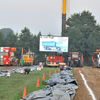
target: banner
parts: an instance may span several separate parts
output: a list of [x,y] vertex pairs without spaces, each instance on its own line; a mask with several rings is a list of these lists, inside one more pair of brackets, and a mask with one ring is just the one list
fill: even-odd
[[52,52],[68,52],[68,37],[61,37],[47,36],[40,36],[40,42],[39,47],[39,51]]

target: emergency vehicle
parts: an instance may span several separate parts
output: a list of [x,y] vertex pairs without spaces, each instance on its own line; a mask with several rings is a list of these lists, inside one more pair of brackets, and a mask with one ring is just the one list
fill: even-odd
[[100,49],[96,49],[96,52],[93,52],[92,56],[93,54],[92,59],[92,68],[100,68]]
[[17,60],[15,56],[14,55],[14,51],[15,53],[16,49],[15,47],[0,47],[0,65],[17,65]]
[[[58,52],[56,53],[51,53],[51,55],[47,56],[46,59],[46,66],[55,67],[59,67],[61,64],[61,66],[65,66],[67,64],[63,62],[63,53],[62,52]],[[56,62],[59,61],[59,63]]]
[[34,55],[35,53],[34,52],[30,52],[31,57],[31,61],[29,61],[29,52],[25,53],[27,54],[23,54],[24,64],[25,66],[29,65],[33,65],[34,61]]

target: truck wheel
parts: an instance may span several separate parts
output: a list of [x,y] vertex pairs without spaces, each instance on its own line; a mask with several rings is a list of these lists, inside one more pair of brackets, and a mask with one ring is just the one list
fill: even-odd
[[98,68],[98,61],[94,61],[93,64],[93,68]]
[[12,60],[12,64],[10,65],[14,66],[14,60]]
[[31,67],[33,64],[33,60],[31,63]]
[[96,67],[95,64],[97,63],[94,62],[92,67],[95,68]]
[[73,67],[73,61],[71,61],[70,66],[71,67]]
[[68,61],[67,65],[70,66],[70,61]]
[[80,67],[83,67],[83,64],[81,60],[80,63]]

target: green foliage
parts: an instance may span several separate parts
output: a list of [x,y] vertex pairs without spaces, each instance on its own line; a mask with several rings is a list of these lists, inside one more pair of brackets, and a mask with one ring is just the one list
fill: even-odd
[[[100,25],[97,25],[97,23],[94,16],[88,11],[84,11],[81,13],[76,13],[72,15],[71,16],[66,22],[67,26],[68,26],[67,29],[63,30],[62,35],[62,36],[66,36],[69,37],[69,52],[80,52],[81,55],[83,52],[84,64],[87,65],[91,65],[91,60],[92,54],[96,49],[100,49]],[[38,61],[45,62],[45,54],[49,55],[49,53],[45,52],[39,52],[39,37],[42,35],[40,31],[37,35],[31,33],[29,29],[26,27],[20,31],[22,32],[14,34],[13,30],[9,28],[4,28],[0,30],[0,47],[16,47],[16,49],[15,56],[19,59],[20,59],[22,47],[23,47],[23,51],[25,55],[26,51],[27,53],[30,47],[30,51],[35,52],[37,56]],[[64,60],[67,64],[67,59],[69,55],[68,53],[63,53]],[[48,36],[52,36],[49,32]]]
[[5,46],[16,47],[16,44],[17,38],[15,34],[8,33],[6,37],[5,38],[6,42],[5,40]]
[[[42,84],[42,81],[43,73],[45,73],[45,81],[49,79],[50,79],[49,72],[50,71],[51,71],[51,75],[53,75],[55,73],[55,69],[57,68],[44,68],[44,69],[40,71],[36,71],[36,70],[32,72],[31,71],[29,75],[28,75],[17,73],[13,74],[12,73],[10,78],[5,77],[7,76],[0,77],[0,100],[19,100],[21,99],[23,95],[24,87],[26,87],[27,94],[31,93],[31,92],[39,90],[45,88],[46,85]],[[36,87],[37,81],[39,77],[40,87]]]
[[5,43],[4,42],[4,36],[2,32],[0,30],[0,46],[3,47]]
[[8,28],[2,28],[0,31],[1,32],[3,33],[4,37],[7,37],[7,34],[11,33],[12,35],[14,33],[12,29]]
[[88,11],[84,11],[81,13],[77,13],[72,15],[71,18],[68,19],[66,23],[68,27],[66,28],[68,29],[63,30],[62,36],[66,36],[69,37],[69,52],[78,52],[83,53],[84,60],[84,64],[87,65],[91,65],[91,61],[92,53],[98,48],[100,48],[100,26],[96,24],[96,20],[93,18],[95,17],[91,15],[93,14]]

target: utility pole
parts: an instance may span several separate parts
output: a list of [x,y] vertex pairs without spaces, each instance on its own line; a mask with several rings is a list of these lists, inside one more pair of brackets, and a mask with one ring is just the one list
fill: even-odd
[[67,6],[66,9],[67,11],[66,22],[67,20],[70,16],[70,0],[67,0]]
[[[63,0],[62,5],[62,31],[67,28],[66,24],[65,24],[67,19],[70,17],[70,0]],[[67,14],[66,14],[66,10],[67,10]],[[67,18],[66,16],[67,15]],[[66,8],[67,8],[67,9],[66,9]]]

